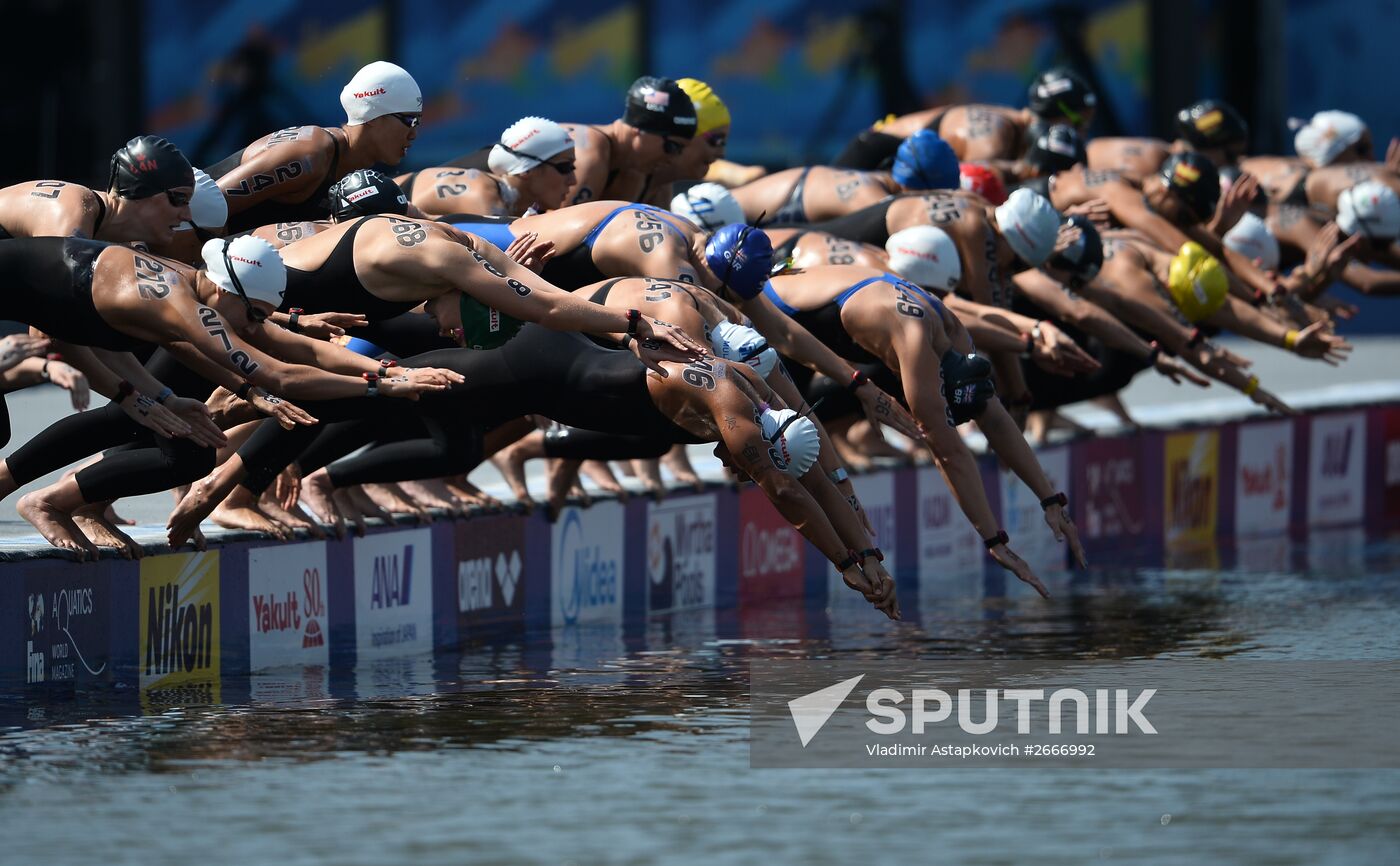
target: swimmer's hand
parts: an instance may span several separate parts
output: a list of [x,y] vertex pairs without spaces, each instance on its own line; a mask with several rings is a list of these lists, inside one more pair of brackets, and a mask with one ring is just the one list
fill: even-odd
[[662,378],[666,378],[670,375],[661,362],[672,362],[684,364],[690,363],[696,359],[692,353],[680,350],[653,338],[647,338],[628,341],[628,347],[643,364]]
[[1259,191],[1259,181],[1252,175],[1246,172],[1239,175],[1224,194],[1220,196],[1215,214],[1207,229],[1220,237],[1231,229],[1248,209]]
[[465,382],[465,377],[455,371],[439,368],[402,368],[400,372],[412,381],[445,388],[455,384],[461,384]]
[[14,334],[0,340],[0,373],[8,370],[30,357],[35,357],[48,353],[51,340],[47,337],[32,336],[28,334]]
[[1342,337],[1327,331],[1331,323],[1323,321],[1314,323],[1300,331],[1293,348],[1294,353],[1302,357],[1321,360],[1333,366],[1337,366],[1349,356],[1353,346]]
[[878,559],[870,556],[861,564],[854,565],[842,573],[842,578],[848,587],[862,594],[864,598],[892,620],[899,620],[902,616],[897,598],[895,582]]
[[1273,412],[1283,415],[1298,415],[1298,411],[1265,389],[1259,388],[1249,397],[1253,402]]
[[342,337],[350,328],[365,327],[370,323],[364,314],[333,312],[326,313],[304,314],[300,316],[298,321],[301,334],[313,339],[329,340],[335,337]]
[[289,430],[299,425],[310,426],[319,423],[317,419],[295,405],[260,388],[254,387],[250,391],[247,401],[239,401],[236,395],[228,394],[233,400],[250,407],[262,414],[277,420],[280,426]]
[[389,378],[380,378],[379,383],[379,393],[384,396],[416,400],[425,392],[435,392],[447,390],[452,383],[465,381],[462,376],[452,371],[435,368],[418,368],[403,371],[403,374]]
[[1203,388],[1209,387],[1210,380],[1200,375],[1193,370],[1160,353],[1154,363],[1154,369],[1160,374],[1168,378],[1175,384],[1180,385],[1184,380]]
[[125,414],[139,425],[148,429],[165,438],[183,437],[191,435],[190,425],[153,399],[134,391],[118,404]]
[[75,411],[82,411],[88,408],[90,400],[90,386],[87,377],[80,371],[70,365],[58,360],[48,360],[47,365],[47,375],[50,382],[69,391],[72,405]]
[[916,442],[924,440],[926,434],[914,417],[890,395],[872,383],[867,381],[855,390],[855,395],[860,402],[865,416],[872,422],[886,425]]
[[1034,588],[1042,597],[1049,598],[1049,593],[1029,565],[1005,544],[998,544],[988,551],[995,561],[1005,569],[1013,573],[1018,579]]
[[534,272],[539,273],[547,262],[555,256],[556,252],[555,243],[551,240],[540,242],[538,232],[528,232],[515,239],[505,250],[506,255],[519,264]]
[[1076,344],[1071,338],[1048,321],[1040,321],[1039,326],[1041,338],[1032,344],[1032,358],[1042,369],[1057,375],[1072,376],[1078,373],[1092,372],[1100,368],[1101,364],[1091,355]]
[[1056,503],[1044,509],[1044,519],[1058,542],[1063,542],[1067,540],[1074,559],[1081,567],[1087,567],[1087,559],[1075,525],[1066,509]]
[[1067,220],[1059,228],[1052,256],[1057,256],[1080,241],[1083,235],[1082,230],[1073,223]]
[[207,407],[200,401],[171,395],[166,400],[163,407],[185,421],[190,426],[190,433],[185,436],[198,444],[218,448],[227,445],[227,438],[219,427],[214,422]]
[[648,337],[685,354],[685,361],[689,362],[702,359],[710,353],[709,347],[697,341],[684,331],[678,327],[659,320],[643,317],[638,321],[637,332],[637,341],[645,341]]
[[1066,217],[1077,215],[1082,215],[1087,217],[1099,232],[1112,228],[1112,212],[1107,200],[1100,198],[1093,198],[1081,204],[1069,207],[1064,212]]

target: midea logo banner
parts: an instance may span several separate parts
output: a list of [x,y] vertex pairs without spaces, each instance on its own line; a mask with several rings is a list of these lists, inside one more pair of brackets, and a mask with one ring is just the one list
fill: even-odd
[[1288,662],[1231,660],[1110,662],[1003,661],[999,662],[891,662],[755,660],[751,668],[751,764],[756,767],[1178,767],[1400,767],[1400,731],[1385,721],[1400,707],[1400,662]]

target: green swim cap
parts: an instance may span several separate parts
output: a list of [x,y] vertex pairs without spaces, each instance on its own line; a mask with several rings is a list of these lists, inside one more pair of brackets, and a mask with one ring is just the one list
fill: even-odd
[[459,303],[463,334],[463,343],[465,347],[475,349],[492,349],[502,346],[520,330],[524,322],[485,305],[470,295],[461,292]]

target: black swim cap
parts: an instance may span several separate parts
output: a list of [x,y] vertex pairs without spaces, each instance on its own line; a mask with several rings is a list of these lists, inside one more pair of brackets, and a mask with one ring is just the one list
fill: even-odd
[[1193,103],[1180,110],[1175,117],[1178,136],[1197,149],[1247,145],[1249,136],[1248,124],[1236,109],[1224,101],[1213,99],[1204,99]]
[[1171,155],[1161,168],[1161,177],[1169,189],[1184,201],[1202,223],[1210,220],[1214,215],[1220,194],[1219,174],[1213,163],[1195,151]]
[[1072,126],[1062,123],[1046,125],[1038,123],[1031,127],[1030,133],[1031,143],[1025,156],[1025,162],[1035,168],[1040,175],[1048,175],[1063,171],[1087,160],[1086,150],[1081,136]]
[[111,159],[108,189],[121,197],[131,199],[145,199],[174,188],[194,186],[194,169],[182,152],[168,140],[155,135],[143,135],[132,139],[114,153]]
[[946,404],[946,413],[951,427],[963,424],[979,416],[995,393],[990,362],[985,358],[975,353],[964,355],[951,348],[940,358],[940,370],[941,388]]
[[622,119],[625,123],[645,132],[688,139],[694,138],[697,127],[697,117],[694,103],[676,82],[670,79],[645,76],[638,79],[629,87]]
[[1069,272],[1073,279],[1072,288],[1092,281],[1097,275],[1102,266],[1104,259],[1101,237],[1089,218],[1083,215],[1075,215],[1068,218],[1067,222],[1080,230],[1081,234],[1079,241],[1052,257],[1046,265]]
[[350,173],[329,188],[328,192],[332,221],[339,222],[361,216],[380,214],[406,215],[408,202],[401,189],[391,177],[372,169],[362,169]]
[[1075,72],[1065,67],[1054,67],[1038,75],[1030,85],[1028,93],[1028,106],[1035,115],[1047,120],[1065,119],[1076,126],[1080,123],[1083,115],[1095,107],[1097,100],[1096,94],[1085,79]]

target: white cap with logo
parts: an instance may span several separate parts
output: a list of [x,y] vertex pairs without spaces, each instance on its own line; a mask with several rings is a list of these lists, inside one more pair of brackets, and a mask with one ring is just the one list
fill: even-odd
[[216,182],[203,170],[196,168],[194,172],[194,190],[190,200],[190,206],[192,221],[182,221],[178,230],[190,230],[197,226],[206,229],[218,229],[226,223],[228,214],[227,201]]
[[493,173],[500,175],[518,175],[528,171],[557,155],[574,147],[575,143],[568,131],[556,122],[543,118],[530,116],[522,118],[503,131],[498,143],[492,147],[488,155],[488,166]]
[[922,287],[944,291],[954,290],[961,279],[961,263],[954,241],[942,230],[934,226],[920,225],[904,229],[889,236],[885,246],[888,256],[889,269],[906,279]]
[[350,126],[363,124],[382,116],[398,113],[420,114],[423,109],[422,92],[412,76],[400,66],[386,61],[374,61],[360,69],[341,92],[340,99]]
[[742,208],[730,191],[718,183],[706,182],[697,184],[673,198],[670,209],[706,231],[712,232],[728,224],[746,222]]
[[820,437],[814,423],[807,417],[796,417],[797,413],[790,409],[764,409],[760,417],[763,436],[771,443],[770,457],[781,470],[790,476],[800,479],[815,463],[820,453]]
[[1367,132],[1366,124],[1356,115],[1346,112],[1333,110],[1318,112],[1295,133],[1295,149],[1298,154],[1316,167],[1326,167],[1347,148],[1357,143]]
[[1225,246],[1252,260],[1257,266],[1266,271],[1275,271],[1279,268],[1280,250],[1277,239],[1269,228],[1265,220],[1252,213],[1246,212],[1222,239]]
[[[242,235],[230,241],[223,238],[212,238],[204,244],[201,253],[209,279],[225,292],[238,294],[239,287],[249,300],[265,302],[277,307],[281,305],[286,285],[286,269],[278,251],[267,242],[252,235]],[[237,282],[229,275],[230,264]]]
[[1062,220],[1060,215],[1046,198],[1038,193],[1023,187],[1012,192],[1006,201],[995,209],[996,222],[1001,233],[1018,257],[1032,267],[1039,267],[1047,261],[1053,252]]
[[1340,229],[1349,237],[1358,233],[1365,237],[1385,241],[1394,240],[1400,233],[1400,199],[1392,188],[1378,181],[1366,180],[1351,187],[1339,194],[1336,221]]
[[757,371],[761,377],[766,378],[776,365],[778,360],[777,352],[768,346],[766,340],[761,333],[750,327],[725,321],[716,325],[711,331],[710,340],[712,348],[717,356],[726,360],[747,363]]

